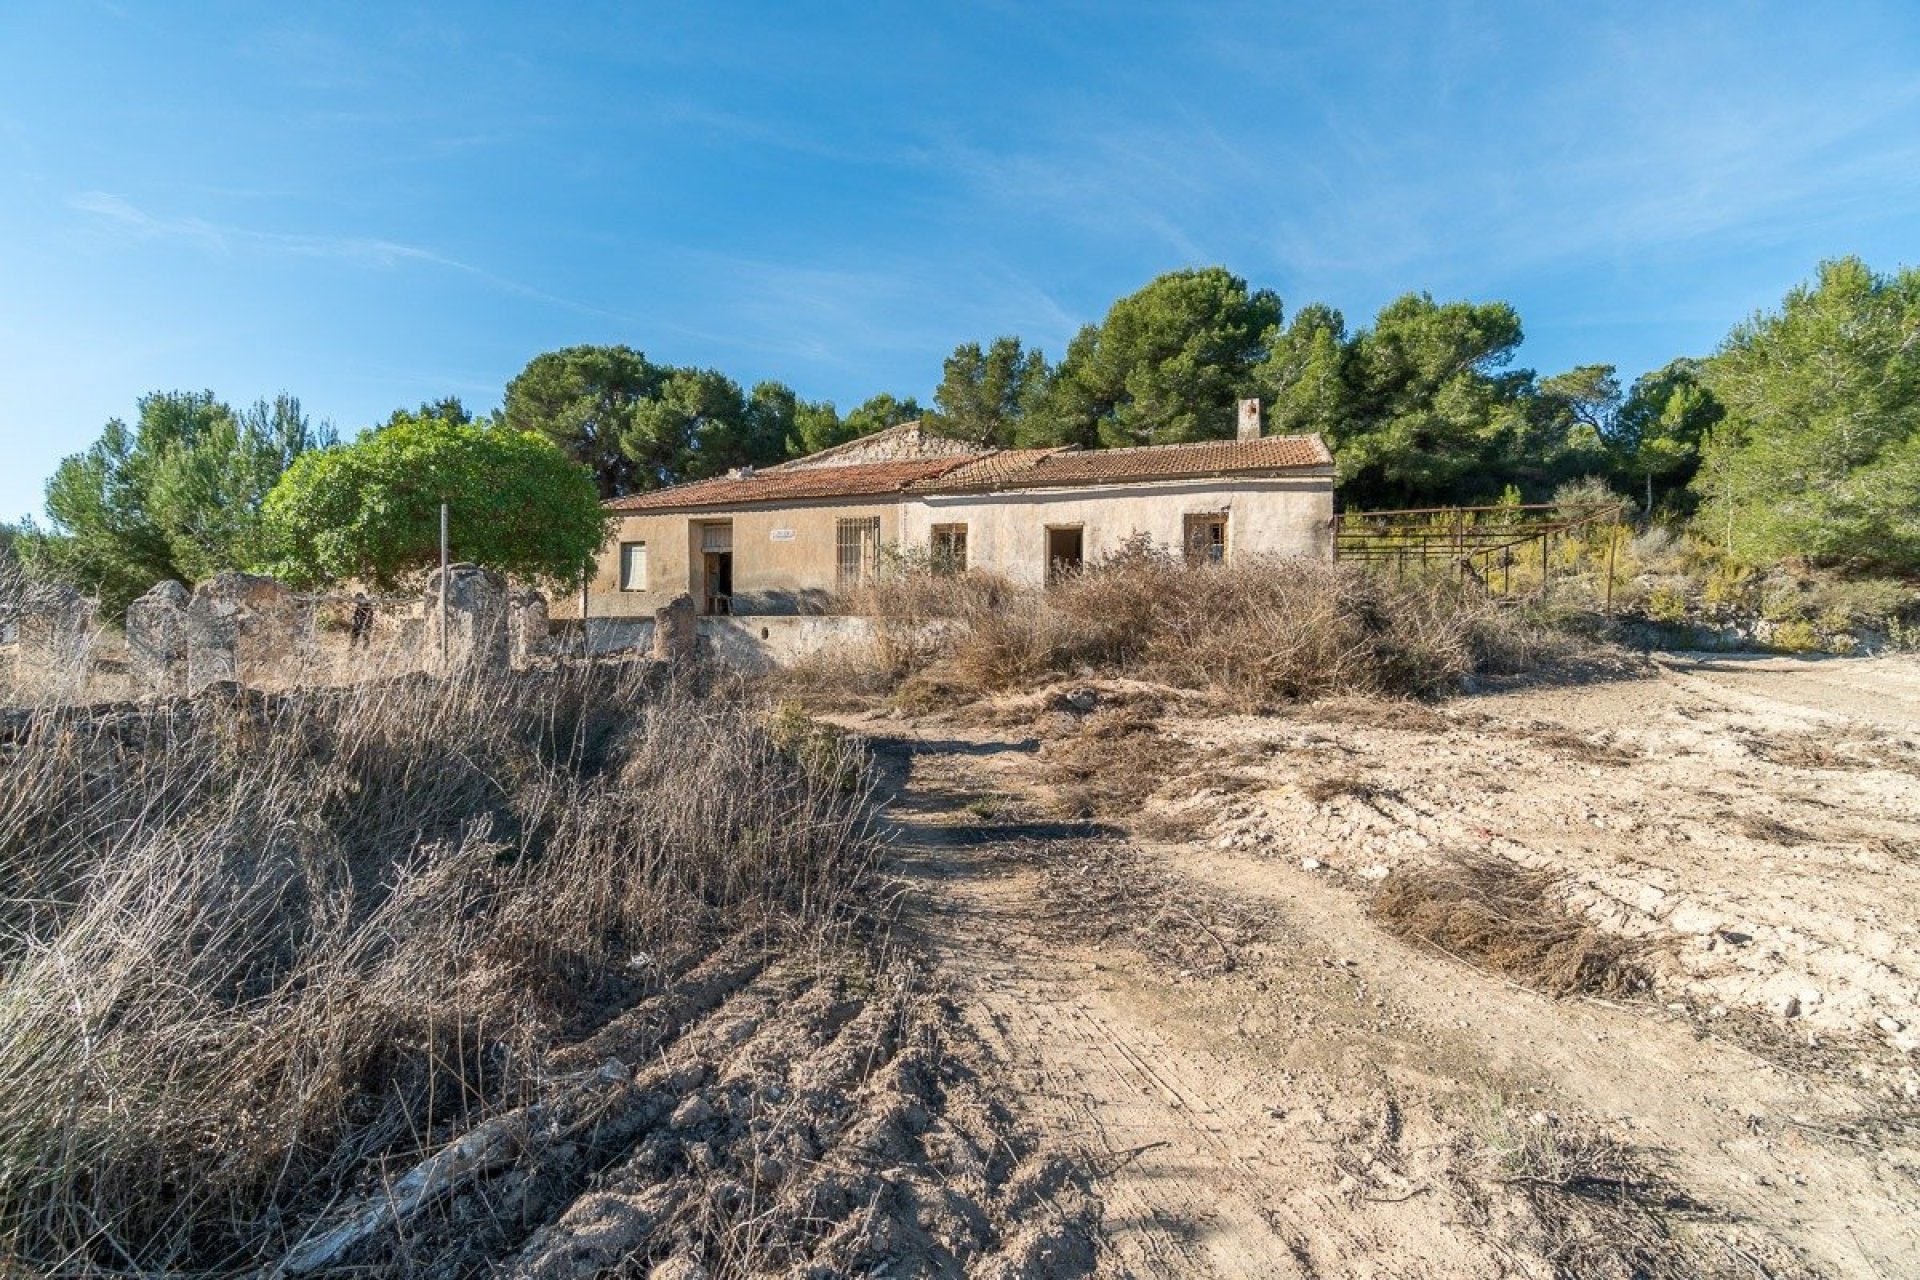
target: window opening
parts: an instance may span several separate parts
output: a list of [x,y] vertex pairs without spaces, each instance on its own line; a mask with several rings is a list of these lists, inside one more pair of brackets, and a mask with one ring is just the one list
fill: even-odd
[[1052,583],[1079,571],[1083,567],[1084,531],[1082,526],[1050,527],[1046,529],[1047,543],[1047,582]]
[[1225,563],[1227,555],[1227,512],[1186,515],[1185,520],[1184,538],[1185,558],[1189,564]]
[[872,580],[878,565],[880,530],[879,516],[838,520],[836,541],[838,586],[843,589],[859,585]]
[[964,572],[968,566],[968,525],[962,524],[939,524],[932,526],[930,551],[932,571],[937,574],[950,575]]
[[623,542],[620,547],[620,589],[627,591],[645,590],[647,581],[647,544],[643,541]]

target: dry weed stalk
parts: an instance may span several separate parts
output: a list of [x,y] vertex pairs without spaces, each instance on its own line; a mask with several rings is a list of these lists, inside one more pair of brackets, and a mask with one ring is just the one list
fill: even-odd
[[437,682],[422,678],[269,696],[233,692],[146,706],[34,708],[1,719],[0,898],[0,1270],[220,1271],[283,1249],[370,1165],[401,1166],[542,1089],[548,1048],[566,1027],[595,1021],[599,1004],[657,986],[723,937],[762,936],[802,947],[848,925],[874,862],[864,789],[847,781],[859,762],[827,742],[786,750],[765,728],[765,709],[735,688],[659,678],[648,666],[598,664],[501,679]]

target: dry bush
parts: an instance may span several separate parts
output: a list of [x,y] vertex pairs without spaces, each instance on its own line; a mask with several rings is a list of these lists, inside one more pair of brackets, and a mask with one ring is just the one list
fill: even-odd
[[1569,649],[1554,625],[1479,600],[1452,582],[1397,582],[1350,565],[1245,557],[1226,565],[1191,566],[1141,544],[1040,591],[977,574],[887,578],[841,604],[881,619],[874,663],[884,676],[928,706],[998,693],[1056,675],[1088,674],[1133,677],[1182,689],[1201,690],[1235,709],[1255,711],[1296,700],[1346,695],[1429,698],[1455,691],[1470,673],[1523,670]]
[[1145,800],[1170,780],[1188,775],[1193,749],[1178,738],[1162,734],[1154,722],[1119,709],[1087,715],[1075,735],[1051,739],[1043,746],[1040,764],[1043,779],[1051,785],[1056,815],[1073,820],[1138,816]]
[[1642,961],[1642,948],[1631,941],[1600,930],[1551,897],[1552,877],[1496,857],[1464,856],[1445,866],[1399,870],[1375,892],[1369,909],[1389,930],[1558,997],[1577,994],[1623,995],[1649,990],[1652,977]]
[[815,944],[846,925],[874,863],[864,792],[846,781],[857,762],[812,738],[788,751],[767,731],[765,709],[735,690],[656,678],[646,665],[595,665],[471,682],[417,679],[273,696],[229,693],[143,707],[36,709],[0,720],[0,872],[9,890],[0,907],[0,1269],[214,1273],[285,1248],[322,1209],[376,1169],[408,1165],[460,1132],[537,1094],[554,1040],[659,985],[726,936]]
[[1724,1266],[1730,1260],[1720,1248],[1698,1249],[1674,1237],[1667,1222],[1669,1214],[1696,1209],[1650,1168],[1642,1154],[1606,1130],[1540,1113],[1521,1118],[1496,1101],[1474,1127],[1487,1179],[1517,1190],[1530,1211],[1520,1241],[1547,1261],[1556,1277],[1632,1280],[1682,1280],[1689,1277],[1759,1274]]

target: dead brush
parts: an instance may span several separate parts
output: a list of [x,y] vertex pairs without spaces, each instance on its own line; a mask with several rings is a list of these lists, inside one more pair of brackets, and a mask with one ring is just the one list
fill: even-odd
[[1224,565],[1192,566],[1140,544],[1042,590],[970,574],[889,578],[839,603],[839,607],[879,617],[883,632],[912,633],[912,642],[891,643],[874,660],[884,679],[899,684],[936,671],[941,689],[980,698],[1053,676],[1084,674],[1128,677],[1206,694],[1219,705],[1255,712],[1294,701],[1340,696],[1432,699],[1455,691],[1469,673],[1523,665],[1542,641],[1495,643],[1510,630],[1536,628],[1536,624],[1486,605],[1447,582],[1398,582],[1346,565],[1246,556]]
[[1055,844],[1044,863],[1043,894],[1057,922],[1070,926],[1076,936],[1097,941],[1121,940],[1163,965],[1184,974],[1208,976],[1233,971],[1243,963],[1245,950],[1262,934],[1255,915],[1239,905],[1203,892],[1153,864],[1130,845],[1101,842]]
[[1309,799],[1316,803],[1326,803],[1339,798],[1352,798],[1366,802],[1384,798],[1398,798],[1397,792],[1353,775],[1331,775],[1316,779],[1304,785],[1302,789]]
[[1552,896],[1552,877],[1496,857],[1465,855],[1441,866],[1401,870],[1382,883],[1369,904],[1373,916],[1392,932],[1555,996],[1586,994],[1618,996],[1646,992],[1652,985],[1642,945],[1597,929]]
[[1496,1100],[1474,1126],[1484,1177],[1517,1191],[1529,1209],[1530,1227],[1520,1238],[1549,1263],[1554,1276],[1662,1280],[1752,1273],[1720,1269],[1715,1260],[1675,1238],[1667,1222],[1669,1214],[1696,1209],[1650,1169],[1643,1155],[1614,1135],[1598,1128],[1538,1112],[1522,1119]]
[[1641,758],[1641,752],[1631,745],[1622,743],[1610,734],[1590,735],[1556,725],[1536,721],[1507,727],[1507,731],[1561,757],[1585,763],[1612,765],[1628,765]]
[[646,666],[595,664],[485,681],[407,679],[348,688],[97,709],[39,708],[5,725],[8,786],[0,794],[0,861],[9,889],[0,906],[0,1270],[214,1274],[284,1250],[327,1205],[380,1167],[405,1167],[488,1117],[539,1098],[553,1041],[613,977],[662,982],[723,939],[745,935],[803,949],[851,928],[876,855],[863,791],[845,780],[860,763],[822,742],[784,747],[769,733],[765,708],[733,687],[653,678]]
[[1075,819],[1123,817],[1138,813],[1143,803],[1166,784],[1187,774],[1193,758],[1192,748],[1176,737],[1161,732],[1156,722],[1119,709],[1087,715],[1074,735],[1048,740],[1041,751],[1042,777],[1053,789],[1058,816]]

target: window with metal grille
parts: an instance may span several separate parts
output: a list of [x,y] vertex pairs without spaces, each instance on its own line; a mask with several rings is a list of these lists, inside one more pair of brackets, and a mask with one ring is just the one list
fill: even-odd
[[1191,564],[1223,563],[1227,555],[1227,513],[1191,514],[1185,517],[1184,542],[1186,560]]
[[620,589],[628,591],[645,590],[647,581],[647,544],[643,541],[620,543]]
[[968,525],[962,524],[937,524],[932,526],[930,552],[932,570],[937,574],[957,574],[965,571],[968,563]]
[[881,521],[878,517],[840,519],[837,523],[837,553],[838,585],[843,588],[854,586],[871,580],[877,567]]

